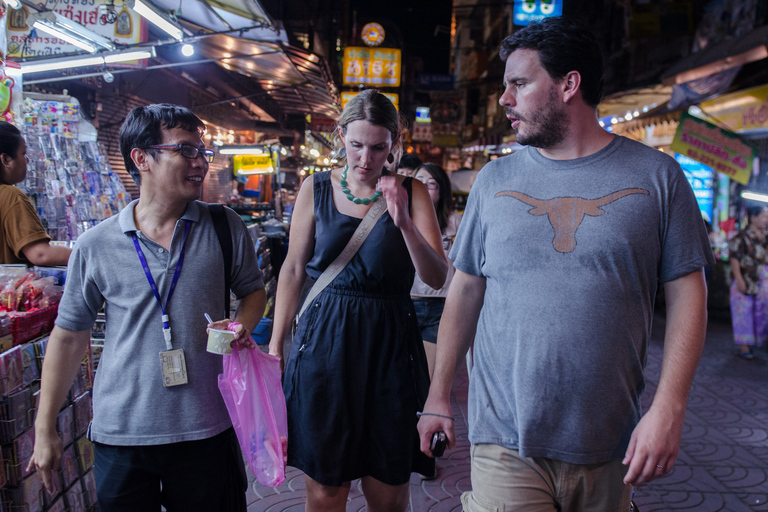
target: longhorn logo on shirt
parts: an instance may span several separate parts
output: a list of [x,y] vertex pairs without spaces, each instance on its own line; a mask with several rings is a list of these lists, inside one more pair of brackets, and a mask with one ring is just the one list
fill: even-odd
[[635,188],[621,190],[597,199],[587,199],[579,197],[559,197],[545,200],[532,197],[516,191],[504,191],[497,193],[495,197],[510,196],[532,207],[527,213],[538,216],[546,214],[555,232],[553,243],[555,250],[562,253],[572,252],[576,246],[575,234],[585,215],[599,216],[605,213],[601,207],[632,194],[639,194],[650,195],[647,190]]

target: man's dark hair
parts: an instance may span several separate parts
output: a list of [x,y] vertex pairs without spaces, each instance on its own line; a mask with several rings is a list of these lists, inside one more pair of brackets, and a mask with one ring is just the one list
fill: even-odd
[[766,210],[766,206],[750,206],[748,207],[747,208],[747,213],[748,219],[750,222],[752,218],[755,217],[759,216],[762,212]]
[[149,146],[162,144],[162,129],[172,129],[177,127],[190,132],[195,132],[201,135],[205,132],[205,125],[198,117],[187,108],[176,105],[163,103],[137,107],[131,110],[120,129],[120,149],[127,170],[136,184],[140,185],[141,179],[140,172],[135,166],[130,155],[133,148],[143,149],[155,158],[158,150],[150,149],[145,149]]
[[571,71],[578,71],[581,76],[581,93],[586,104],[596,108],[603,96],[603,61],[599,44],[590,30],[584,25],[576,20],[560,17],[546,19],[538,23],[533,23],[509,36],[503,40],[499,54],[502,60],[506,61],[510,54],[519,49],[537,50],[541,64],[553,80],[560,81]]
[[398,168],[406,168],[411,169],[415,171],[422,163],[422,160],[418,156],[414,155],[405,154],[401,158],[398,164]]

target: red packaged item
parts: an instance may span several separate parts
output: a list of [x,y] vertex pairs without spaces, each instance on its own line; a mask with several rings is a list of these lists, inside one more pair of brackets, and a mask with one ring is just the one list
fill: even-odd
[[43,289],[50,284],[55,284],[56,279],[52,277],[44,277],[41,279],[36,279],[33,281],[26,281],[21,287],[16,290],[16,293],[19,298],[17,303],[19,308],[29,311],[40,307],[40,299],[42,299]]
[[64,287],[53,284],[48,284],[43,290],[41,301],[39,307],[43,308],[58,305],[60,301],[64,291]]
[[16,292],[25,285],[25,283],[34,279],[34,272],[29,272],[21,277],[11,281],[5,286],[0,294],[0,306],[8,311],[17,311],[19,303],[18,302],[22,297]]
[[11,331],[14,345],[18,345],[26,342],[50,332],[53,328],[55,319],[57,314],[58,306],[49,306],[51,307],[25,312],[15,312],[11,314]]

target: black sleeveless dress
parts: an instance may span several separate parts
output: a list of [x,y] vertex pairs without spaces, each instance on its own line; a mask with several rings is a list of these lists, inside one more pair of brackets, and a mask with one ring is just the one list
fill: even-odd
[[[419,451],[416,412],[422,410],[429,386],[427,364],[415,313],[409,294],[415,272],[404,239],[389,214],[385,212],[348,265],[315,299],[300,318],[286,366],[283,386],[287,403],[289,436],[288,464],[296,467],[321,484],[335,486],[367,475],[391,486],[408,483],[412,471],[430,475],[434,470],[434,461]],[[329,172],[314,174],[315,243],[313,256],[305,269],[313,282],[342,251],[362,219],[341,214],[335,206]],[[411,201],[411,177],[403,182]]]

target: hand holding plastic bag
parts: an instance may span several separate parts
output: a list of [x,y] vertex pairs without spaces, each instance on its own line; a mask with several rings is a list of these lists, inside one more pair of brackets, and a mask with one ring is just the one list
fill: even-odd
[[287,437],[287,417],[285,400],[281,384],[280,358],[262,353],[259,349],[242,348],[235,343],[232,354],[223,356],[223,372],[218,378],[218,384],[227,408],[240,445],[251,469],[259,482],[270,487],[277,487],[285,480]]

